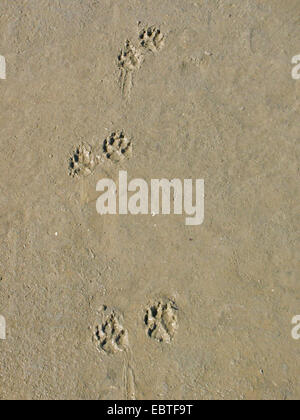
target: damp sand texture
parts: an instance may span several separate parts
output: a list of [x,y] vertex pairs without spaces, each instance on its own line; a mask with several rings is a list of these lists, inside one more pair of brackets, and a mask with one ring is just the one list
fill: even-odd
[[[292,58],[300,53],[298,24],[299,0],[258,1],[100,0],[29,0],[25,2],[0,0],[0,53],[6,60],[6,79],[0,79],[0,140],[2,153],[0,177],[0,315],[6,320],[6,340],[0,340],[0,399],[7,400],[192,399],[300,399],[299,341],[292,339],[292,318],[299,313],[299,243],[296,239],[299,225],[299,81],[291,78]],[[97,184],[103,177],[117,181],[120,170],[127,171],[130,179],[205,179],[205,221],[200,227],[185,226],[184,215],[99,215],[96,210]]]

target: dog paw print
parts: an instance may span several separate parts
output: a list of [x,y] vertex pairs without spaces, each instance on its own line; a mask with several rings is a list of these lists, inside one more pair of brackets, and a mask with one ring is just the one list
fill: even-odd
[[142,31],[139,36],[140,40],[140,46],[144,48],[155,53],[159,51],[163,48],[164,44],[164,38],[165,38],[161,31],[161,30],[154,26],[152,26]]
[[101,157],[93,152],[92,146],[88,144],[83,143],[78,146],[72,155],[69,160],[69,174],[74,177],[83,176],[87,176],[91,174],[95,168],[101,161]]
[[113,312],[105,318],[101,324],[96,326],[94,337],[98,350],[103,351],[108,354],[113,354],[119,352],[125,351],[129,346],[128,339],[128,335],[127,331],[123,327],[115,312]]
[[111,160],[112,162],[117,163],[132,156],[132,142],[125,135],[123,131],[119,132],[111,133],[110,137],[105,140],[103,146],[103,151],[107,159]]
[[178,309],[174,301],[169,300],[167,301],[160,301],[153,305],[147,308],[144,320],[146,327],[146,332],[149,337],[161,343],[171,343],[177,331],[178,327],[178,322],[177,313]]
[[118,57],[118,60],[119,68],[124,70],[127,72],[132,72],[137,70],[141,67],[143,60],[143,56],[139,49],[135,48],[133,44],[128,40],[127,40],[125,44],[125,46],[121,51]]
[[125,47],[123,48],[118,56],[118,64],[120,71],[120,82],[122,93],[125,98],[129,98],[133,85],[133,73],[139,70],[143,62],[144,57],[140,50],[134,47],[134,46],[130,41],[126,41]]

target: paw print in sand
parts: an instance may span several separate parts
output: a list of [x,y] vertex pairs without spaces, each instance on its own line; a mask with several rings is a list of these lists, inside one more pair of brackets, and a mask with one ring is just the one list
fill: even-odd
[[124,48],[123,48],[118,56],[118,66],[120,70],[120,78],[119,80],[123,96],[124,97],[129,99],[131,92],[133,86],[134,78],[134,73],[139,70],[143,62],[144,57],[139,49],[135,48],[131,42],[127,40]]
[[113,133],[104,142],[103,147],[103,151],[107,159],[108,159],[116,163],[121,161],[132,156],[132,142],[125,135],[123,131],[119,132]]
[[114,310],[111,314],[106,317],[100,325],[97,325],[94,336],[97,346],[98,350],[102,350],[108,354],[112,354],[123,351],[127,349],[129,345],[128,340],[128,334],[126,330],[122,326]]
[[166,301],[160,301],[155,304],[148,307],[146,313],[144,320],[146,327],[146,332],[149,337],[159,342],[167,343],[171,343],[177,331],[178,327],[178,321],[176,313],[178,309],[174,301],[168,300]]
[[101,161],[101,157],[95,154],[92,148],[93,147],[88,144],[83,143],[78,146],[72,155],[69,160],[69,174],[74,177],[81,176],[87,176],[91,174],[95,168]]
[[148,28],[143,30],[140,34],[139,39],[140,37],[140,45],[144,48],[153,52],[157,52],[159,51],[163,48],[164,44],[164,38],[165,38],[161,31],[161,30],[154,26]]
[[125,44],[125,46],[121,51],[118,57],[118,64],[120,69],[122,69],[127,72],[130,72],[138,70],[141,66],[143,61],[143,56],[139,50],[134,47],[132,43],[128,40],[127,40]]

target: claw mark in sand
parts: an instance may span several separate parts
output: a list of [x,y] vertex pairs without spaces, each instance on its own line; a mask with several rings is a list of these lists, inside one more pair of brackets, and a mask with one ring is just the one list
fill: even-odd
[[130,365],[130,356],[129,352],[126,358],[125,357],[124,366],[124,396],[125,400],[136,400],[136,394],[135,389],[136,389],[134,373],[133,370]]
[[173,301],[169,300],[161,300],[156,303],[148,307],[144,318],[144,322],[146,326],[146,332],[149,337],[159,342],[167,343],[171,343],[177,331],[178,327],[178,321],[176,312],[178,311],[177,305]]
[[122,91],[123,96],[129,98],[133,84],[133,73],[140,69],[143,61],[143,56],[139,49],[135,48],[131,42],[127,40],[124,47],[119,54],[118,59],[118,66],[120,70],[120,83]]

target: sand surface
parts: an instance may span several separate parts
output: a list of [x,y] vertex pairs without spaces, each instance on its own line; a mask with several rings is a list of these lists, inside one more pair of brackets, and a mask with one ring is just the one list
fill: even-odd
[[[300,341],[291,339],[292,318],[300,312],[299,289],[299,109],[300,82],[291,78],[292,57],[300,53],[299,0],[13,0],[0,0],[0,54],[6,58],[7,78],[0,81],[0,141],[1,145],[0,200],[0,314],[6,318],[8,339],[0,341],[0,399],[300,399]],[[127,170],[129,178],[205,179],[205,222],[200,226],[185,226],[184,216],[118,215],[100,216],[96,210],[96,184],[103,176],[117,181],[120,170]],[[114,132],[118,136],[122,130],[126,136],[124,160],[118,150],[110,150],[109,157],[98,156],[96,149]],[[86,163],[70,167],[82,142],[91,147]]]

